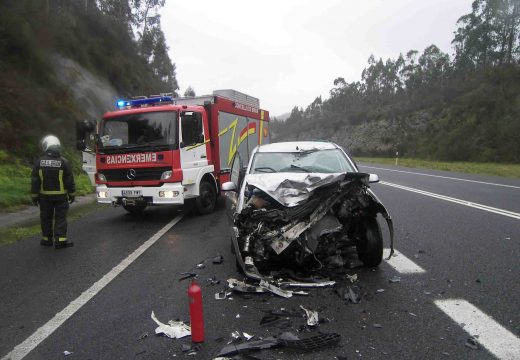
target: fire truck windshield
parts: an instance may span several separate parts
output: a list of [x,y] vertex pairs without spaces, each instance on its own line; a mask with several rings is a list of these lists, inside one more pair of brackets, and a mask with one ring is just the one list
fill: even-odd
[[99,149],[106,153],[128,151],[144,151],[163,150],[176,148],[178,144],[177,138],[177,125],[178,113],[173,111],[159,112],[139,113],[106,119],[102,120],[99,135]]

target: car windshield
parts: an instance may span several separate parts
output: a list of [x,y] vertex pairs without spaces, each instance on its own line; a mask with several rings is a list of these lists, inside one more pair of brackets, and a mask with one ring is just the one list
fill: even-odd
[[176,130],[177,116],[177,112],[167,111],[169,112],[155,112],[132,114],[103,120],[101,124],[100,133],[100,140],[102,144],[102,149],[106,151],[121,149],[130,149],[143,150],[151,147],[156,148],[176,146],[177,142],[177,134]]
[[299,173],[303,172],[316,173],[338,173],[355,172],[342,151],[338,149],[330,149],[328,150],[320,150],[296,152],[257,152],[254,157],[251,165],[251,169],[250,173],[256,174],[263,173],[286,172]]

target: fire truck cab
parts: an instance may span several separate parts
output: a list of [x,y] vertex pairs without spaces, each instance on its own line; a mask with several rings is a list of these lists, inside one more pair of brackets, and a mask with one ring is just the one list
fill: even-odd
[[[78,124],[77,133],[78,149],[83,151],[84,169],[95,183],[98,202],[123,206],[128,211],[134,213],[140,212],[150,205],[179,204],[192,200],[198,213],[205,214],[213,211],[221,185],[229,180],[232,161],[237,151],[246,164],[252,151],[256,146],[269,142],[269,112],[259,109],[259,100],[234,90],[217,90],[211,95],[183,98],[167,96],[144,97],[117,101],[117,110],[105,113],[102,119],[96,125],[86,122]],[[91,148],[86,145],[90,137],[93,141]]]

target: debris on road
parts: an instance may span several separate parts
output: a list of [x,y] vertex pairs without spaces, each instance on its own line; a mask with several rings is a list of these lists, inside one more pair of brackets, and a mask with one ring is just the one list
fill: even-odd
[[289,298],[292,297],[293,293],[292,291],[284,290],[274,285],[269,283],[265,280],[261,280],[259,284],[261,288],[266,290],[269,291],[274,294],[285,298]]
[[220,284],[220,280],[217,279],[216,276],[214,276],[212,277],[207,279],[206,282],[208,286],[212,286]]
[[220,291],[222,292],[215,293],[215,299],[218,300],[223,300],[228,298],[231,293],[230,291]]
[[148,337],[149,336],[148,332],[146,332],[142,334],[137,340],[138,341],[140,341]]
[[465,343],[465,346],[474,350],[478,350],[480,349],[480,345],[476,338],[474,336],[470,336]]
[[255,335],[251,335],[245,332],[242,333],[244,337],[246,340],[247,341],[251,340],[254,336]]
[[66,350],[63,352],[64,356],[68,356],[74,353]]
[[382,288],[381,289],[377,289],[376,292],[377,293],[382,293],[386,290]]
[[228,284],[228,287],[234,291],[245,293],[263,293],[267,291],[259,286],[251,285],[233,278],[231,278],[227,280]]
[[155,334],[163,334],[170,338],[174,338],[178,339],[187,336],[191,335],[191,330],[190,326],[185,324],[181,321],[177,321],[169,320],[168,325],[163,323],[158,320],[153,311],[152,310],[151,316],[152,320],[159,326],[155,330]]
[[384,327],[380,324],[376,323],[372,325],[374,326],[372,327],[377,328],[382,328]]
[[179,279],[179,281],[181,281],[192,278],[197,278],[198,276],[198,274],[197,273],[189,272],[184,272],[179,274],[182,276]]
[[309,352],[337,344],[342,336],[336,333],[323,333],[302,339],[290,332],[286,332],[281,334],[278,338],[273,337],[269,337],[261,340],[251,341],[239,344],[229,344],[222,348],[216,357],[231,356],[252,351],[264,350],[276,347],[286,347],[302,351]]
[[217,255],[219,256],[214,257],[212,261],[213,264],[222,264],[222,263],[224,259],[222,255]]
[[317,326],[319,323],[319,315],[317,311],[308,310],[301,305],[300,304],[300,308],[305,312],[307,320],[307,325],[311,327]]
[[389,280],[390,283],[399,283],[401,281],[401,277],[396,275],[397,276],[394,276],[391,278]]
[[348,280],[352,283],[355,283],[358,279],[357,273],[352,275],[347,274],[346,276]]

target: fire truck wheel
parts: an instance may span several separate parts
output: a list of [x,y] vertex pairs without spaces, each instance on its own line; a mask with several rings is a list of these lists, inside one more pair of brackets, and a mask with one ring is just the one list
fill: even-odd
[[146,206],[147,205],[123,205],[123,207],[125,210],[131,214],[137,215],[142,213],[145,210]]
[[202,215],[211,213],[214,210],[216,202],[216,190],[213,184],[206,181],[202,181],[200,185],[199,196],[195,200],[195,206],[198,213]]
[[383,254],[383,241],[381,229],[376,219],[377,218],[367,218],[359,223],[358,234],[357,252],[360,260],[363,262],[364,266],[371,267],[376,267],[381,263]]

